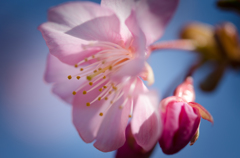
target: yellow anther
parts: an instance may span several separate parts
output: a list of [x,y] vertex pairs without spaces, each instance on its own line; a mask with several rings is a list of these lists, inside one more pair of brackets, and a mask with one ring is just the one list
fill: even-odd
[[90,106],[90,103],[88,102],[87,101],[86,106]]
[[100,102],[101,98],[101,97],[99,97],[98,99]]
[[99,71],[103,69],[102,68],[98,68]]
[[106,100],[108,100],[108,97],[103,98]]
[[107,77],[105,76],[102,78],[105,79]]
[[93,85],[93,83],[91,82],[89,82],[89,85]]
[[96,70],[92,71],[95,73],[98,71]]
[[109,70],[112,70],[112,66],[109,66]]
[[83,94],[87,94],[87,92],[85,91],[83,91]]
[[102,89],[102,88],[100,88],[99,90],[101,93]]
[[105,61],[102,61],[102,64],[105,64]]
[[103,116],[103,113],[99,113],[100,116]]
[[114,83],[111,83],[111,86],[114,86]]
[[77,69],[78,65],[77,64],[74,65]]
[[86,80],[90,80],[89,81],[93,78],[90,76],[85,77],[88,79]]
[[129,118],[133,117],[131,116],[133,115],[129,115]]
[[108,88],[106,87],[108,86],[103,86],[104,89]]
[[81,77],[79,76],[75,77],[79,80]]
[[111,101],[110,104],[113,104],[113,101]]
[[110,94],[113,92],[109,91],[109,95]]
[[92,58],[95,58],[94,54],[93,56],[92,54]]
[[80,67],[80,71],[83,71],[85,69],[81,68]]
[[96,76],[100,74],[106,70],[109,69],[109,66],[108,66],[104,68],[99,71],[96,72],[88,76],[87,77],[88,80],[90,80]]
[[75,95],[76,95],[76,91],[73,91],[72,94]]
[[72,77],[70,74],[68,77],[69,80],[73,78]]
[[119,109],[123,109],[123,107],[121,106],[119,106]]
[[114,86],[112,87],[116,92],[117,88],[117,87]]
[[85,59],[84,59],[86,63],[88,60],[86,57]]

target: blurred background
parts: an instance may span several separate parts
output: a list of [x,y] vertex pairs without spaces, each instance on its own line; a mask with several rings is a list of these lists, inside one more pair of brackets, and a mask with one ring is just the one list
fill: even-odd
[[[43,78],[48,50],[40,32],[36,29],[39,25],[47,20],[47,10],[51,7],[67,1],[65,0],[2,0],[0,3],[0,74],[0,158],[57,158],[114,157],[115,152],[103,153],[94,148],[92,144],[85,144],[78,135],[71,121],[71,106],[63,102],[51,93],[51,86],[43,82]],[[203,66],[194,74],[196,94],[196,102],[200,103],[211,113],[214,118],[214,126],[202,119],[199,139],[192,147],[188,146],[178,153],[172,156],[168,156],[163,154],[159,146],[155,148],[152,158],[165,157],[190,158],[211,158],[215,157],[222,158],[228,157],[232,158],[236,158],[240,157],[239,149],[240,135],[239,133],[240,129],[240,73],[229,68],[225,73],[219,85],[215,91],[208,93],[201,91],[198,84],[205,76],[206,72],[210,71],[208,66]],[[216,6],[216,0],[181,0],[175,15],[169,24],[163,36],[160,41],[177,39],[181,28],[187,23],[194,21],[198,21],[214,25],[226,21],[233,22],[240,31],[240,16],[233,12],[219,10]],[[149,58],[149,62],[155,73],[155,83],[152,87],[156,88],[163,94],[168,93],[171,88],[182,82],[182,80],[189,66],[196,61],[197,57],[195,53],[184,51],[166,50],[156,52]],[[100,0],[96,0],[95,3],[100,3]]]

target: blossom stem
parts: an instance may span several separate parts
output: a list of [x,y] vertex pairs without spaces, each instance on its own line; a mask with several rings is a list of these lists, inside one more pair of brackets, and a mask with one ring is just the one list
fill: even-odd
[[177,40],[169,41],[161,42],[153,44],[150,46],[149,47],[150,51],[165,49],[175,49],[184,50],[191,51],[195,50],[196,47],[195,46],[193,41],[192,40],[188,40],[180,39],[181,40]]

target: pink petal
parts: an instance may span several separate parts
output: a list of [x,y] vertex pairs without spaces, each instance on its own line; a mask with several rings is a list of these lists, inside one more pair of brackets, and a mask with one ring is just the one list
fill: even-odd
[[50,83],[53,82],[69,81],[68,76],[70,75],[74,75],[78,73],[79,73],[79,69],[78,69],[74,67],[61,62],[59,59],[54,56],[50,54],[48,54],[47,60],[47,64],[44,77],[45,81]]
[[58,58],[63,62],[73,65],[80,61],[84,59],[85,56],[90,53],[83,51],[82,44],[88,44],[88,42],[65,33],[75,27],[85,22],[98,17],[109,16],[114,14],[110,9],[102,7],[94,3],[88,2],[69,2],[50,9],[49,11],[48,18],[50,22],[45,23],[39,26],[39,30],[41,31],[44,38],[49,48],[51,54],[52,54]]
[[183,99],[179,97],[175,96],[171,96],[169,97],[168,97],[164,99],[160,102],[160,106],[159,109],[160,111],[165,113],[166,111],[167,106],[170,102],[175,101],[179,101],[183,102]]
[[75,96],[72,94],[73,92],[74,91],[80,87],[80,85],[84,84],[87,81],[85,80],[78,80],[74,78],[73,79],[62,82],[60,82],[53,84],[52,91],[55,94],[65,101],[70,104],[72,104],[73,100]]
[[73,65],[77,63],[87,57],[92,55],[92,54],[96,53],[96,50],[90,50],[84,51],[82,47],[82,44],[87,44],[87,42],[81,39],[72,36],[65,33],[65,32],[69,29],[64,26],[55,23],[49,22],[40,25],[38,29],[42,32],[43,37],[45,40],[51,54],[57,57],[58,59],[67,64]]
[[134,109],[133,116],[131,123],[131,126],[132,132],[137,143],[139,145],[146,151],[147,151],[151,150],[158,140],[160,135],[161,135],[162,126],[160,118],[160,113],[159,115],[157,107],[158,103],[158,97],[156,92],[151,91],[146,94],[140,94],[138,98]]
[[185,101],[187,102],[191,102],[195,100],[195,93],[193,85],[193,81],[192,77],[187,77],[186,80],[175,89],[174,96],[180,97],[181,98]]
[[138,25],[136,17],[136,14],[134,10],[133,9],[130,15],[126,20],[126,22],[125,22],[133,37],[132,41],[131,42],[131,46],[134,52],[136,57],[144,58],[145,57],[146,47],[146,39],[144,34],[140,27]]
[[120,28],[120,23],[118,18],[116,15],[113,15],[109,16],[99,17],[88,21],[80,25],[75,27],[67,32],[67,34],[86,40],[105,41],[113,42],[114,43],[118,43],[121,41]]
[[199,112],[187,104],[183,102],[170,102],[167,107],[166,111],[163,115],[164,121],[164,128],[163,133],[159,141],[160,145],[162,149],[165,154],[173,154],[178,152],[187,145],[196,132],[200,123],[200,116]]
[[211,122],[211,123],[215,122],[213,120],[213,118],[209,112],[202,106],[199,104],[195,102],[189,102],[188,104],[194,108],[198,109],[202,118]]
[[127,27],[126,28],[125,21],[129,16],[131,12],[132,7],[135,6],[135,1],[133,0],[102,0],[101,3],[102,6],[105,6],[111,9],[116,13],[120,20],[121,26],[121,34],[123,38],[124,42],[125,41],[131,37],[131,34]]
[[148,45],[159,39],[162,35],[167,24],[172,17],[177,7],[179,0],[141,0],[137,6],[136,12],[138,24],[139,24],[146,37],[147,41],[147,45]]
[[104,118],[96,138],[96,142],[94,144],[95,147],[101,151],[106,152],[112,151],[117,149],[122,146],[125,142],[125,130],[127,126],[130,111],[131,101],[129,101],[124,105],[123,109],[118,108],[123,102],[125,98],[123,97],[122,97],[110,107],[110,108],[105,115],[105,113],[103,113]]
[[115,157],[118,158],[148,158],[151,154],[153,150],[153,149],[147,152],[142,149],[143,148],[139,146],[136,142],[132,134],[130,125],[128,125],[126,129],[126,141],[123,146],[118,149]]
[[95,18],[97,17],[108,16],[113,14],[113,13],[110,9],[102,7],[99,5],[95,3],[91,2],[83,2],[77,1],[79,2],[68,2],[51,8],[48,13],[48,20],[51,22],[58,23],[58,24],[67,26],[68,28],[72,28],[77,26],[85,22]]
[[89,102],[93,101],[101,92],[99,92],[99,88],[103,87],[106,83],[103,83],[103,84],[91,91],[84,95],[82,94],[83,90],[88,90],[94,86],[95,84],[91,86],[88,85],[84,87],[74,96],[72,114],[73,112],[73,123],[75,126],[81,138],[87,143],[89,143],[93,141],[96,137],[99,128],[103,119],[99,114],[101,112],[109,105],[109,102],[106,102],[104,99],[100,101],[98,100],[90,105],[91,106],[86,106],[86,103]]
[[138,76],[142,71],[144,67],[144,62],[145,62],[143,58],[136,58],[134,59],[133,59],[129,62],[121,67],[118,71],[111,76],[111,77],[115,79],[116,78],[120,78],[130,76],[135,77],[133,76]]

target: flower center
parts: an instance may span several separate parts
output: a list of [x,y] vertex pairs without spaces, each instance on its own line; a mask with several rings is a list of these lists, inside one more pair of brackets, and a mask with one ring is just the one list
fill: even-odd
[[[108,42],[98,42],[96,43],[87,45],[83,45],[84,49],[89,50],[94,49],[99,50],[95,54],[88,57],[76,64],[75,63],[75,68],[80,68],[78,73],[73,76],[69,75],[67,79],[72,79],[72,77],[76,77],[78,80],[85,76],[89,82],[87,82],[81,86],[75,91],[71,94],[75,95],[81,90],[88,84],[93,87],[88,90],[83,90],[82,93],[84,95],[97,88],[99,88],[100,94],[94,99],[90,102],[86,102],[86,106],[90,106],[93,103],[97,101],[103,100],[103,99],[107,101],[111,97],[110,105],[119,100],[123,95],[123,91],[124,83],[115,82],[111,79],[111,75],[118,71],[121,67],[126,64],[134,58],[133,49],[126,49],[116,44]],[[119,108],[122,109],[127,102],[130,101],[128,96]],[[102,112],[98,115],[102,116],[103,114]],[[107,111],[110,106],[104,111]],[[100,88],[101,85],[105,85]],[[130,113],[129,117],[132,115]]]

